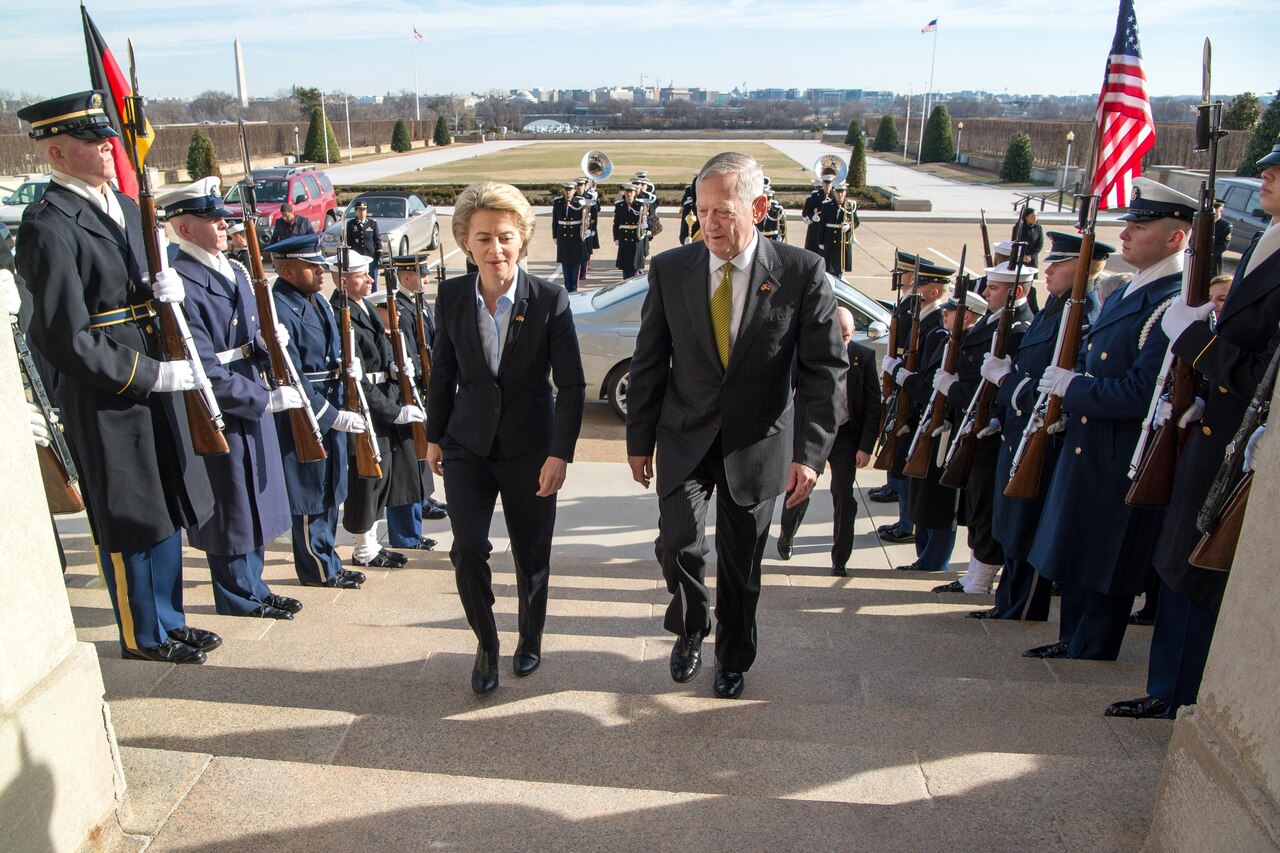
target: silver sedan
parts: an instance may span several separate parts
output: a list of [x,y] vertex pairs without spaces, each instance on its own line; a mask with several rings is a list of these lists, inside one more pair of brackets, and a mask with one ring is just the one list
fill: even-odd
[[[625,420],[630,361],[633,353],[640,323],[641,308],[649,287],[647,275],[641,275],[593,291],[571,294],[569,298],[578,337],[587,385],[588,398],[606,401],[618,417]],[[838,303],[851,311],[855,319],[855,340],[874,349],[878,360],[887,352],[890,313],[883,305],[845,282],[828,274],[827,279],[835,293]]]
[[392,255],[405,255],[425,249],[437,249],[440,243],[440,230],[435,207],[425,203],[415,194],[396,191],[362,193],[347,206],[341,221],[327,228],[321,242],[322,248],[331,254],[337,250],[347,223],[356,216],[355,204],[362,201],[367,205],[369,217],[377,221],[379,232],[383,247],[389,247]]

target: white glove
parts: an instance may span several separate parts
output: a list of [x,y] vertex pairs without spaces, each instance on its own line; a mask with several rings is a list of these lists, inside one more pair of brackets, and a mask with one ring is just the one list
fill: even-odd
[[157,379],[151,390],[155,393],[178,392],[182,391],[193,390],[199,387],[192,362],[187,360],[159,362]]
[[143,283],[149,285],[156,300],[165,303],[181,303],[185,298],[185,289],[180,275],[171,269],[165,269],[158,273],[155,281],[151,283],[149,275],[143,274]]
[[43,447],[49,447],[51,442],[51,435],[50,428],[41,411],[34,403],[28,402],[27,405],[32,437],[35,443]]
[[306,403],[300,391],[292,386],[282,386],[269,392],[269,399],[266,410],[269,414],[303,407]]
[[357,413],[343,410],[338,413],[333,424],[334,429],[342,432],[359,434],[367,431],[367,426],[363,417]]
[[411,423],[424,423],[426,419],[425,413],[419,407],[412,405],[403,406],[393,422],[398,425],[403,425]]
[[1213,303],[1207,302],[1201,306],[1193,308],[1180,299],[1172,302],[1161,317],[1161,327],[1170,341],[1174,341],[1191,325],[1195,322],[1205,320],[1212,313]]
[[1156,410],[1153,417],[1153,425],[1157,428],[1163,427],[1168,422],[1172,415],[1172,404],[1170,400],[1167,396],[1162,396],[1157,404]]
[[[1197,397],[1179,419],[1178,427],[1184,429],[1191,423],[1200,419],[1205,411],[1205,401]],[[1168,423],[1173,413],[1173,407],[1170,398],[1166,395],[1160,398],[1153,419],[1154,426],[1158,428]]]
[[1256,428],[1249,438],[1244,451],[1243,467],[1243,471],[1247,473],[1255,470],[1256,459],[1256,455],[1259,449],[1261,441],[1266,431],[1266,425],[1264,424]]
[[1079,375],[1073,371],[1052,365],[1048,367],[1038,384],[1037,388],[1040,393],[1046,393],[1060,398],[1064,396],[1071,381]]
[[893,375],[901,364],[902,360],[887,353],[882,359],[881,364],[881,372]]
[[932,385],[935,391],[945,396],[953,385],[958,381],[958,375],[939,369],[934,376]]
[[8,314],[17,316],[21,308],[21,302],[14,275],[9,270],[0,270],[0,298]]
[[348,371],[348,375],[357,382],[363,380],[364,374],[361,360],[357,357],[353,357],[351,366]]
[[998,386],[1011,371],[1012,360],[1009,356],[997,357],[988,351],[984,355],[980,372],[982,377],[989,382]]
[[[411,360],[407,360],[405,364],[405,376],[410,380],[414,379],[416,375],[416,371]],[[398,379],[399,375],[398,365],[393,361],[389,366],[389,375],[394,379]]]
[[584,239],[589,239],[594,236],[595,232],[591,229],[587,229],[584,235]]
[[[277,323],[275,338],[282,350],[287,349],[290,338],[287,328],[283,324]],[[260,328],[255,334],[255,344],[263,351],[268,351],[268,346],[262,330]]]
[[894,382],[900,387],[904,385],[907,378],[914,375],[913,371],[908,370],[904,367],[898,367],[894,374]]

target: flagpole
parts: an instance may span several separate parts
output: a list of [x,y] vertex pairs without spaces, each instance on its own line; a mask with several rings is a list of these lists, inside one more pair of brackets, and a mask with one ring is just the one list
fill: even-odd
[[414,72],[415,82],[415,95],[416,121],[420,124],[421,120],[420,93],[417,50],[420,42],[417,36],[416,24],[414,30],[415,37],[413,47]]
[[909,85],[909,91],[906,114],[904,139],[903,142],[903,155],[904,161],[907,157],[909,143],[910,125],[910,116],[911,104],[913,97],[913,90],[911,85]]
[[320,102],[322,114],[322,126],[320,130],[324,143],[324,155],[326,165],[330,162],[329,156],[328,135],[328,128],[327,115],[325,105],[324,95],[321,91],[320,98]]
[[921,117],[921,130],[918,142],[917,164],[919,165],[922,155],[922,147],[925,123],[928,116],[929,109],[934,82],[934,70],[936,63],[936,49],[938,30],[935,22],[933,30],[934,39],[932,53],[929,87]]

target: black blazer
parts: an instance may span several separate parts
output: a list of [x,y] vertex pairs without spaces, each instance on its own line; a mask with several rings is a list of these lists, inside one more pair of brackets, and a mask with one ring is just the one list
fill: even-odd
[[848,430],[858,449],[871,454],[878,436],[880,405],[879,363],[874,351],[865,345],[850,340],[847,349],[849,366],[846,383],[849,419],[839,430]]
[[490,372],[479,334],[475,273],[449,279],[440,287],[435,308],[436,332],[427,406],[427,431],[430,442],[439,443],[445,436],[477,455],[488,456],[497,438],[505,456],[514,456],[544,448],[548,455],[571,461],[581,424],[585,399],[585,380],[567,292],[563,288],[519,270],[514,297],[515,302],[497,376]]

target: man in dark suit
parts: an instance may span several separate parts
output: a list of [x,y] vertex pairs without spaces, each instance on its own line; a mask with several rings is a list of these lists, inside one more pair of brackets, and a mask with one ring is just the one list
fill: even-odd
[[1214,201],[1213,205],[1214,217],[1214,230],[1212,256],[1213,260],[1212,267],[1212,272],[1215,276],[1222,273],[1223,256],[1230,243],[1233,229],[1231,222],[1223,218],[1223,213],[1225,202],[1219,199]]
[[1175,298],[1181,286],[1183,253],[1197,201],[1148,179],[1137,178],[1121,238],[1123,259],[1138,270],[1131,282],[1111,294],[1091,328],[1074,371],[1052,365],[1044,371],[1038,390],[1059,397],[1070,418],[1063,436],[1064,448],[1049,486],[1041,519],[1028,560],[1044,578],[1061,584],[1063,591],[1059,642],[1027,650],[1025,657],[1115,660],[1121,646],[1135,595],[1145,589],[1160,528],[1163,508],[1130,506],[1124,501],[1130,486],[1126,463],[1134,452],[1169,340],[1155,316]]
[[346,221],[346,243],[348,247],[372,259],[369,271],[373,290],[377,291],[379,284],[379,270],[381,243],[378,221],[369,216],[367,202],[358,200],[355,204],[355,215]]
[[270,239],[270,244],[276,244],[292,237],[313,233],[312,223],[306,218],[297,216],[292,205],[286,202],[280,206],[280,215],[274,224]]
[[[631,371],[627,429],[628,460],[635,480],[647,488],[652,480],[655,446],[658,456],[659,534],[655,551],[673,597],[663,624],[678,637],[671,656],[671,677],[681,683],[693,679],[701,665],[701,642],[710,629],[710,592],[705,583],[705,515],[712,492],[717,492],[717,615],[715,695],[737,699],[756,654],[755,612],[760,590],[760,565],[776,496],[786,490],[790,507],[809,497],[822,461],[828,457],[837,424],[837,403],[847,364],[837,322],[835,296],[824,277],[821,259],[805,251],[760,238],[754,226],[767,207],[761,166],[750,157],[726,152],[709,160],[697,178],[698,210],[705,241],[664,252],[654,259]],[[793,363],[799,379],[792,385]]]
[[1261,205],[1273,221],[1242,258],[1216,326],[1210,329],[1204,307],[1192,308],[1178,299],[1161,319],[1175,355],[1186,360],[1209,381],[1200,427],[1191,429],[1179,461],[1172,495],[1153,560],[1162,584],[1152,642],[1145,697],[1114,703],[1105,711],[1108,716],[1137,717],[1173,717],[1180,706],[1195,703],[1229,574],[1196,567],[1187,559],[1200,538],[1194,522],[1213,481],[1274,350],[1280,342],[1275,330],[1280,319],[1280,147],[1280,138],[1269,153],[1257,162],[1262,171]]
[[29,330],[32,344],[57,372],[56,386],[49,389],[65,422],[104,579],[118,623],[122,657],[173,663],[204,663],[205,653],[222,643],[216,634],[187,626],[182,603],[181,528],[205,522],[214,509],[206,469],[192,450],[184,406],[173,395],[199,387],[193,362],[164,359],[155,302],[180,303],[185,295],[180,275],[163,269],[152,282],[147,273],[140,213],[135,202],[110,187],[115,174],[111,139],[117,136],[103,111],[103,92],[87,91],[30,105],[18,111],[54,173],[44,196],[24,211],[17,254],[17,274],[32,285],[33,309]]
[[[839,577],[846,576],[846,565],[853,549],[853,524],[857,509],[854,487],[857,469],[864,468],[869,464],[877,437],[878,418],[881,403],[874,351],[852,340],[855,329],[854,317],[846,307],[840,306],[837,311],[849,365],[845,391],[839,413],[837,431],[828,460],[831,466],[830,490],[832,494],[834,522],[831,575]],[[792,557],[794,536],[805,516],[810,501],[806,499],[794,507],[783,509],[777,549],[781,559],[788,560]]]

